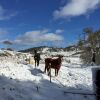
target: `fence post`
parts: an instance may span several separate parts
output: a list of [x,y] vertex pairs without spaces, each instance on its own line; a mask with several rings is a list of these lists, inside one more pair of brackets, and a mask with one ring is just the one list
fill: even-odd
[[92,68],[92,72],[93,84],[94,91],[96,95],[96,100],[100,100],[100,68],[98,67],[96,68]]

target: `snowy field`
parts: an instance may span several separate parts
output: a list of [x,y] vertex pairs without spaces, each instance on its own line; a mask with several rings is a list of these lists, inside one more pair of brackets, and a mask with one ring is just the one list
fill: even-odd
[[[95,96],[91,94],[94,94],[93,88],[92,77],[92,66],[86,66],[82,65],[80,60],[79,57],[80,56],[76,56],[64,57],[61,68],[57,77],[54,76],[54,71],[52,68],[52,81],[50,84],[50,79],[48,75],[44,73],[44,66],[45,68],[44,61],[43,62],[42,60],[38,68],[35,68],[33,60],[32,64],[26,64],[25,60],[24,59],[25,55],[27,56],[28,55],[29,57],[29,54],[23,54],[24,56],[18,56],[16,52],[11,52],[13,56],[5,57],[0,57],[0,100],[95,100]],[[42,55],[42,59],[46,56]],[[3,53],[3,51],[0,51],[0,53]],[[66,56],[68,53],[67,51],[67,53]],[[70,63],[69,61],[70,59]]]

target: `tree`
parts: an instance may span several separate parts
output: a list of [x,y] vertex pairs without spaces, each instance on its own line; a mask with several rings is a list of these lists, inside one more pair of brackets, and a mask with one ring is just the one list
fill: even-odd
[[83,40],[79,40],[77,46],[78,44],[78,48],[81,50],[83,48],[84,42]]
[[82,53],[81,56],[81,57],[84,63],[90,63],[91,62],[92,52],[93,51],[97,52],[96,53],[96,64],[100,64],[100,30],[94,31],[93,32],[92,28],[86,28],[83,30],[85,34],[85,38],[82,40],[83,39],[79,40],[78,45],[79,49],[82,48],[80,49],[84,51],[83,55]]

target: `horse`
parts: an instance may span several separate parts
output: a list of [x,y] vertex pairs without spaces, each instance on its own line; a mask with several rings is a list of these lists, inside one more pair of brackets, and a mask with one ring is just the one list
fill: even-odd
[[46,58],[45,61],[45,72],[44,70],[45,74],[47,69],[48,75],[50,75],[50,72],[51,68],[55,69],[55,76],[57,76],[60,68],[61,67],[62,57],[64,56],[57,56],[59,57],[55,59],[51,58]]
[[52,58],[45,58],[45,71],[44,71],[46,74],[46,71],[49,72],[49,70],[51,63]]

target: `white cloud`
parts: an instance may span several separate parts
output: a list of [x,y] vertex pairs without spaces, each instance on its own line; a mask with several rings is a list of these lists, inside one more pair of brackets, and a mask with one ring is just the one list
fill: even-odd
[[69,2],[63,7],[62,7],[58,10],[54,11],[53,15],[55,16],[53,17],[57,19],[60,18],[72,17],[77,16],[84,15],[88,13],[89,13],[97,8],[100,4],[100,0],[70,0],[70,2]]
[[8,14],[8,10],[4,9],[0,4],[0,20],[10,19],[11,18],[16,15],[16,11],[15,13]]
[[47,42],[62,41],[63,39],[64,38],[60,35],[58,35],[54,33],[49,33],[48,30],[33,30],[35,31],[31,31],[27,32],[22,35],[21,35],[18,37],[17,38],[14,42],[18,44],[30,45],[44,42],[44,43]]
[[61,29],[57,29],[55,33],[60,34],[58,33],[63,33],[65,31]]
[[44,34],[40,39],[43,41],[59,41],[63,39],[62,36],[54,34],[55,33],[46,33],[48,34]]

